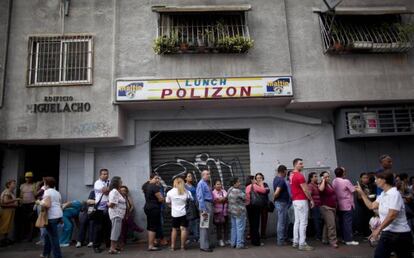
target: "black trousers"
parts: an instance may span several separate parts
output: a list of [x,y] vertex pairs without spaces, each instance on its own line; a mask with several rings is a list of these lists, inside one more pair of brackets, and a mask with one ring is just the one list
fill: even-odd
[[95,248],[99,248],[102,242],[104,242],[107,246],[110,242],[111,222],[109,218],[109,213],[108,215],[107,211],[97,210],[96,218],[93,221],[94,232],[93,247]]
[[261,208],[249,205],[245,207],[247,208],[247,210],[249,223],[250,235],[252,245],[259,246],[261,244],[259,231],[261,212]]
[[[88,215],[86,211],[84,212],[80,212],[79,217],[79,222],[80,222],[78,234],[77,241],[82,243],[82,245],[85,241],[85,239],[89,242],[93,242],[94,238],[94,226],[93,221],[88,218]],[[86,239],[86,233],[88,237]]]
[[398,258],[412,258],[411,250],[412,244],[412,239],[411,232],[398,233],[387,231],[382,231],[380,239],[376,248],[374,258],[390,258],[391,252],[395,252]]

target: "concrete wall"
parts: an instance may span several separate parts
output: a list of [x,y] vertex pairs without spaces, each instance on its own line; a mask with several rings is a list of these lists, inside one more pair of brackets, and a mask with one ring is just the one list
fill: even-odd
[[[287,5],[287,14],[293,71],[295,102],[288,107],[293,108],[332,107],[348,104],[354,104],[359,102],[380,101],[393,101],[412,100],[414,96],[414,72],[412,68],[414,64],[413,51],[408,54],[374,54],[324,55],[323,52],[318,19],[318,15],[312,12],[312,8],[320,8],[323,2],[319,0],[302,1],[298,0],[288,0]],[[339,6],[405,6],[414,11],[414,2],[410,0],[371,0],[367,1],[345,0]]]
[[[119,6],[119,19],[118,26],[119,30],[118,45],[118,62],[117,77],[151,77],[160,78],[205,77],[271,75],[290,75],[291,71],[286,22],[284,0],[262,0],[258,1],[232,0],[212,1],[208,0],[198,1],[193,0],[153,1],[149,3],[144,1],[124,0]],[[252,10],[248,12],[248,24],[252,39],[255,41],[255,46],[246,54],[218,54],[168,55],[162,56],[156,55],[152,49],[153,41],[157,36],[157,13],[151,11],[151,6],[160,5],[170,5],[247,4],[252,5]]]
[[[120,134],[118,130],[118,107],[112,105],[113,53],[114,36],[113,32],[114,10],[112,0],[83,0],[71,1],[69,16],[62,16],[61,1],[23,0],[14,0],[13,4],[11,25],[10,44],[8,51],[8,66],[4,106],[0,111],[0,140],[54,140],[76,138],[80,139],[97,138],[119,138]],[[62,33],[71,34],[88,33],[94,36],[94,56],[93,85],[89,86],[37,87],[26,88],[28,45],[29,35],[53,34],[58,35]],[[45,96],[73,96],[76,102],[91,102],[91,112],[77,113],[30,113],[27,107],[28,104],[42,103]]]
[[[293,118],[290,122],[275,115],[279,110],[272,108],[250,108],[248,109],[238,109],[216,110],[212,112],[207,110],[180,110],[131,112],[128,119],[135,122],[135,145],[121,147],[103,146],[94,148],[94,154],[95,167],[94,171],[85,171],[83,166],[85,157],[81,146],[68,145],[62,146],[61,155],[60,190],[64,200],[85,199],[91,187],[82,182],[85,175],[93,173],[96,181],[99,168],[108,168],[111,176],[117,175],[122,177],[124,182],[130,189],[136,205],[140,224],[145,226],[145,216],[142,211],[144,203],[144,197],[140,189],[141,185],[146,181],[151,170],[151,153],[149,140],[151,131],[209,130],[216,129],[249,129],[250,166],[252,173],[263,172],[267,181],[271,186],[277,165],[284,164],[291,168],[291,161],[297,157],[303,157],[306,167],[336,167],[336,161],[333,128],[330,123],[314,124],[306,124],[307,118],[287,114],[286,118]],[[269,232],[273,232],[273,220],[269,219]],[[234,118],[229,117],[228,114],[233,114]]]

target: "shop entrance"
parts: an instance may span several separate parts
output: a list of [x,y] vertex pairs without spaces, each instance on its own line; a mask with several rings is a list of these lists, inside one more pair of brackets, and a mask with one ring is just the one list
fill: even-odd
[[55,178],[57,182],[57,189],[59,185],[59,172],[60,150],[60,146],[56,145],[52,145],[50,146],[25,146],[25,171],[32,171],[34,175],[34,181],[41,181],[42,177],[51,176]]
[[[168,132],[151,132],[151,159],[152,171],[157,172],[165,182],[168,189],[172,187],[172,178],[176,176],[184,175],[188,172],[192,172],[197,182],[201,179],[201,173],[205,168],[211,171],[212,183],[219,178],[222,181],[226,190],[230,188],[230,181],[232,177],[238,177],[244,185],[246,175],[250,175],[249,130],[226,130],[224,131],[190,131]],[[164,231],[168,236],[171,226],[170,210],[166,209],[164,213]]]

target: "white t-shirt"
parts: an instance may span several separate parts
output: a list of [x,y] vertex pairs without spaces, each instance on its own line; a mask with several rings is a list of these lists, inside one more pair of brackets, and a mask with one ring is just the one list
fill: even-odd
[[[98,203],[102,195],[102,188],[110,186],[109,185],[109,181],[103,181],[100,179],[99,179],[95,182],[94,186],[95,196],[95,202]],[[99,202],[98,209],[101,210],[106,210],[107,208],[108,199],[108,195],[103,195],[103,196],[100,203]]]
[[63,212],[61,206],[61,196],[59,192],[52,188],[48,188],[50,189],[45,190],[43,197],[43,201],[46,197],[49,197],[51,202],[51,206],[48,210],[48,219],[55,219],[60,218],[63,216]]
[[172,217],[176,217],[174,218],[185,216],[186,214],[186,209],[185,209],[187,198],[192,198],[190,193],[186,190],[184,194],[180,195],[178,193],[178,189],[174,188],[167,193],[166,199],[166,203],[171,203],[171,213]]
[[385,220],[386,216],[388,215],[389,209],[396,210],[398,211],[398,216],[390,225],[386,227],[383,231],[398,232],[411,232],[410,228],[407,222],[404,203],[402,198],[396,187],[393,187],[386,192],[384,190],[377,198],[376,200],[379,204],[379,215],[381,223]]
[[124,218],[126,211],[126,201],[124,197],[115,189],[112,189],[109,194],[109,203],[112,203],[116,205],[112,208],[109,208],[108,211],[110,219],[112,219],[116,217],[123,218]]

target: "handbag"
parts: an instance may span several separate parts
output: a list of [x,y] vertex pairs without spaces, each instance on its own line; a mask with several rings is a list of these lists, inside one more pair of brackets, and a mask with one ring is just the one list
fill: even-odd
[[89,221],[90,220],[95,220],[97,217],[97,208],[99,205],[102,199],[104,194],[102,194],[98,202],[92,206],[88,207],[87,213]]
[[269,213],[273,213],[275,209],[275,206],[273,202],[272,201],[268,201],[267,208],[267,209]]
[[48,225],[48,219],[47,210],[42,208],[42,209],[39,214],[36,221],[35,226],[38,228],[43,228]]
[[186,219],[189,221],[196,219],[199,217],[199,213],[196,202],[189,196],[187,194],[186,207],[185,205],[186,215]]
[[251,205],[259,208],[263,208],[267,206],[267,201],[258,194],[254,189],[253,184],[251,184],[250,197],[250,203]]

